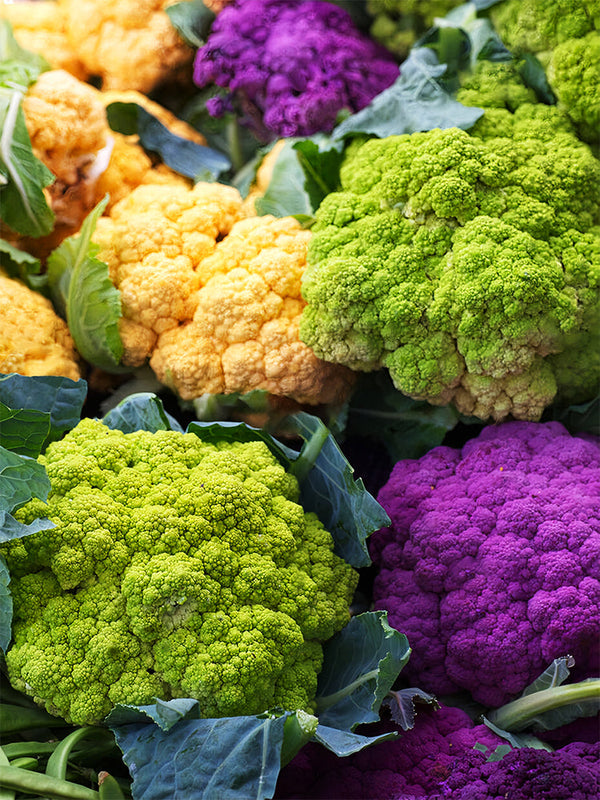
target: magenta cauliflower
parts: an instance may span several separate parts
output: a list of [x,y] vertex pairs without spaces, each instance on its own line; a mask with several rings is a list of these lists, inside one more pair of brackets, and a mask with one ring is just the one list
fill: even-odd
[[422,688],[441,695],[465,688],[484,706],[497,707],[520,693],[554,658],[570,653],[576,660],[576,680],[595,674],[598,669],[600,626],[600,440],[590,436],[571,436],[560,423],[509,422],[487,427],[461,449],[438,446],[419,459],[399,461],[377,497],[393,523],[371,537],[371,554],[379,569],[374,584],[374,608],[388,610],[390,624],[407,635],[413,652],[405,670],[407,678]]

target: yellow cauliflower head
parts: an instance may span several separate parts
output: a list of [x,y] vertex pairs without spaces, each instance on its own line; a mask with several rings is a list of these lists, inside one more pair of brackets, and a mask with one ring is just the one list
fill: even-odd
[[171,23],[165,9],[179,0],[58,0],[64,14],[68,40],[90,75],[98,77],[101,81],[103,89],[134,89],[147,94],[158,85],[167,81],[172,82],[183,73],[191,79],[191,67],[193,51],[180,37]]
[[140,186],[113,208],[110,218],[101,220],[94,239],[102,246],[98,257],[108,262],[111,279],[120,291],[125,321],[121,328],[126,363],[139,366],[144,347],[143,331],[152,331],[155,337],[145,355],[159,380],[188,400],[206,394],[246,393],[256,388],[306,404],[338,403],[346,397],[353,383],[353,375],[348,369],[322,361],[299,339],[298,324],[304,305],[300,290],[310,232],[302,229],[294,218],[243,217],[243,202],[236,189],[218,184],[200,183],[190,190],[178,187]]
[[18,373],[27,376],[61,376],[76,380],[80,379],[79,359],[66,324],[55,312],[49,300],[0,270],[0,374]]

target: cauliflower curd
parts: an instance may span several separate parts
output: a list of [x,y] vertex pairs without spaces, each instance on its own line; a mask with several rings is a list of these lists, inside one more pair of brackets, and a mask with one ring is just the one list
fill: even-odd
[[116,703],[146,704],[157,698],[191,697],[199,700],[204,717],[257,714],[271,707],[310,708],[322,659],[321,644],[346,624],[358,574],[333,552],[333,538],[313,513],[306,513],[298,503],[298,485],[262,442],[206,443],[194,434],[170,431],[122,433],[86,417],[62,441],[51,444],[41,458],[53,486],[47,503],[34,499],[15,513],[22,522],[47,516],[56,526],[1,546],[10,569],[14,611],[13,642],[6,656],[11,684],[33,696],[51,712],[77,724],[98,724]]

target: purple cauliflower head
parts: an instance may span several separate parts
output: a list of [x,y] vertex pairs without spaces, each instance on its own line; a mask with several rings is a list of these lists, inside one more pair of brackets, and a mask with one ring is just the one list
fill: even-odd
[[[275,795],[276,800],[380,800],[384,798],[407,800],[414,797],[441,797],[441,785],[450,775],[456,758],[471,751],[475,744],[481,745],[491,751],[506,742],[484,725],[475,725],[464,710],[443,705],[438,711],[425,709],[417,714],[415,727],[400,734],[398,738],[377,744],[350,756],[341,758],[317,744],[308,743],[280,774]],[[398,729],[390,722],[366,726],[364,733],[371,735]]]
[[589,436],[571,436],[560,423],[510,422],[486,428],[460,450],[440,445],[419,459],[398,462],[377,497],[393,523],[370,538],[371,555],[378,568],[374,586],[374,608],[387,610],[390,624],[407,635],[413,651],[405,672],[407,678],[428,691],[443,694],[466,688],[484,706],[498,707],[516,696],[556,658],[570,653],[575,658],[574,681],[598,673],[600,625],[600,440]]
[[357,30],[348,12],[330,3],[310,0],[237,0],[218,14],[205,44],[197,52],[194,65],[194,82],[201,87],[215,85],[227,89],[227,95],[208,102],[208,112],[217,117],[229,108],[240,113],[242,121],[264,142],[279,137],[304,136],[331,131],[341,110],[359,111],[398,77],[399,69],[392,54]]
[[600,795],[600,744],[575,742],[553,752],[541,749],[525,748],[511,750],[499,761],[487,761],[488,754],[473,750],[463,754],[454,761],[450,775],[441,785],[441,797],[466,800],[558,800],[596,800]]

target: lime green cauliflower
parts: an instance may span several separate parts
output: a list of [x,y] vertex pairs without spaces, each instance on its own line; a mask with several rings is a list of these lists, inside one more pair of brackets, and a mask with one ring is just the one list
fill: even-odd
[[307,304],[301,320],[300,335],[319,357],[365,371],[387,367],[396,387],[406,395],[438,405],[452,403],[462,412],[483,419],[537,419],[555,398],[571,403],[594,397],[600,378],[599,303],[600,269],[600,163],[574,133],[571,121],[556,107],[532,102],[524,86],[494,83],[481,73],[470,87],[466,102],[477,98],[489,106],[471,132],[450,128],[351,143],[341,170],[341,190],[326,197],[317,212],[302,289]]
[[367,0],[366,9],[372,18],[370,32],[371,36],[400,58],[405,58],[415,41],[433,25],[436,17],[443,17],[454,8],[462,4],[463,0]]
[[559,106],[565,110],[575,124],[581,138],[600,149],[600,0],[503,0],[488,8],[488,13],[503,43],[516,55],[534,54],[545,68],[550,86],[556,97]]
[[322,660],[322,643],[345,625],[359,574],[333,552],[333,538],[313,513],[306,513],[298,503],[299,485],[262,442],[206,443],[195,434],[171,431],[123,433],[88,417],[40,457],[53,487],[46,503],[34,499],[15,513],[22,522],[47,516],[56,526],[1,546],[9,568],[14,606],[13,640],[5,658],[11,683],[53,712],[76,724],[98,724],[116,703],[140,704],[177,697],[198,698],[202,715],[208,718],[260,713],[269,708],[310,709]]

